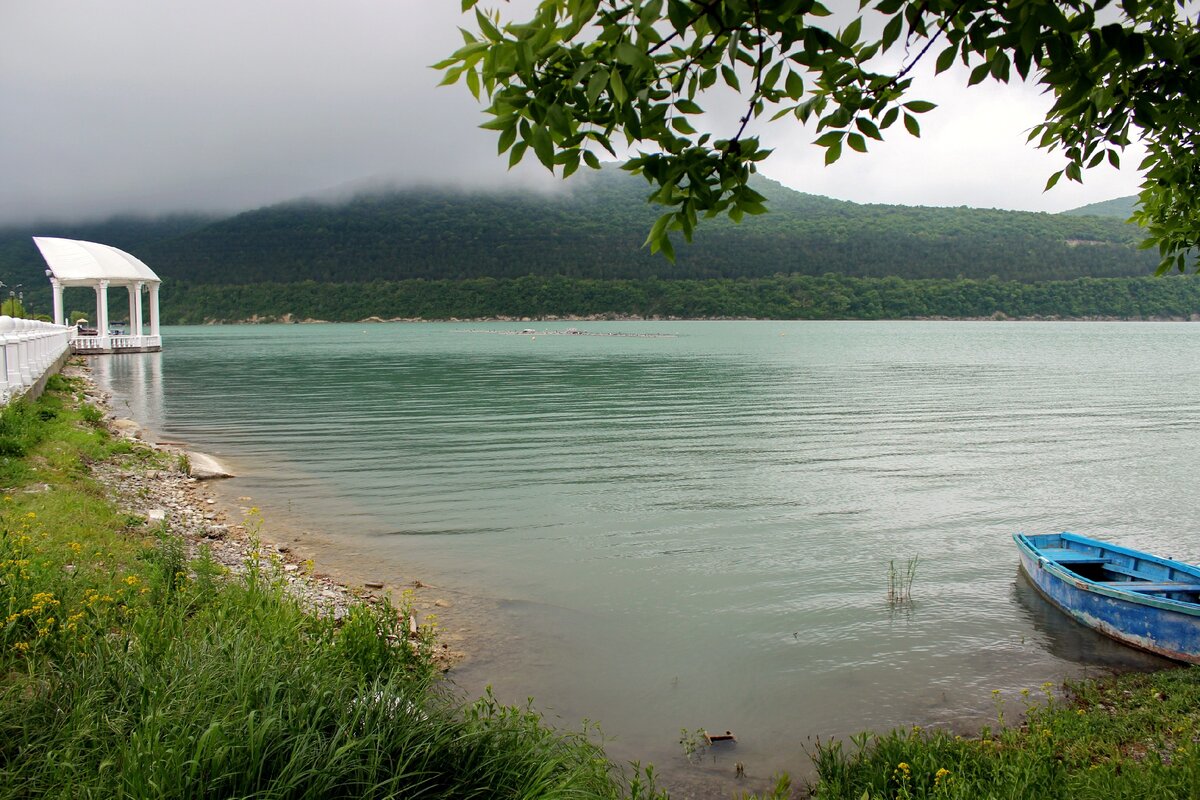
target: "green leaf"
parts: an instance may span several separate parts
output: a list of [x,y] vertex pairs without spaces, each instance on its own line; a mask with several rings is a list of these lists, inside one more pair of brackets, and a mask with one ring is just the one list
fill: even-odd
[[669,234],[664,232],[659,243],[659,248],[663,255],[667,258],[669,262],[674,263],[676,259],[673,244],[670,239]]
[[801,75],[793,71],[789,70],[785,82],[785,90],[788,96],[794,99],[798,99],[804,94],[804,82]]
[[899,38],[902,31],[903,17],[899,15],[892,18],[887,24],[884,29],[881,41],[884,49],[889,48]]
[[681,99],[675,102],[675,108],[682,113],[689,114],[699,114],[703,113],[703,109],[699,105],[692,101],[687,99]]
[[676,116],[671,119],[671,127],[679,133],[687,135],[693,135],[697,133],[686,117]]
[[527,145],[523,140],[515,144],[510,151],[509,164],[509,168],[512,168],[521,161],[527,149]]
[[1054,187],[1062,176],[1063,172],[1061,170],[1052,174],[1048,180],[1044,189],[1044,191],[1048,191]]
[[595,107],[598,99],[601,93],[609,81],[609,73],[605,70],[600,69],[593,72],[587,83],[586,92],[587,101],[589,107]]
[[1002,82],[1008,82],[1010,74],[1010,59],[1002,49],[992,59],[990,65],[990,73],[996,79]]
[[830,131],[817,138],[813,144],[822,147],[830,147],[835,144],[840,143],[845,135],[845,131]]
[[920,137],[920,129],[919,124],[916,118],[910,114],[906,113],[903,115],[904,121],[904,125],[907,130],[913,137]]
[[554,146],[549,132],[546,127],[539,125],[534,125],[531,130],[530,142],[536,155],[543,165],[552,170],[554,165]]
[[609,85],[614,99],[619,106],[623,106],[626,102],[628,98],[628,93],[620,74],[615,68],[610,74],[609,79]]
[[775,64],[767,73],[762,82],[762,87],[764,91],[771,91],[777,82],[782,72],[783,62],[781,61]]
[[649,64],[649,59],[645,52],[627,41],[623,41],[618,43],[615,49],[615,54],[617,61],[632,67],[642,68]]
[[512,146],[516,138],[516,130],[515,126],[510,126],[501,131],[498,141],[498,154],[502,154]]
[[563,163],[562,178],[566,179],[578,169],[580,162],[580,158],[579,151],[574,151],[567,154],[567,157]]
[[855,120],[855,124],[859,131],[871,138],[878,140],[882,140],[882,135],[879,129],[873,121],[864,117],[860,117]]
[[649,232],[643,246],[649,245],[652,254],[657,252],[661,242],[666,233],[667,226],[673,217],[672,213],[666,213],[658,217]]
[[842,32],[839,38],[840,42],[849,47],[857,43],[861,34],[862,26],[862,17],[856,17]]
[[489,130],[504,131],[510,128],[515,128],[518,118],[514,115],[501,116],[497,116],[477,126],[483,129]]
[[584,150],[582,154],[584,162],[591,168],[597,170],[601,168],[600,162],[597,156],[590,151]]
[[847,138],[847,144],[854,150],[861,153],[865,153],[867,150],[867,146],[864,138],[861,134],[855,133],[850,133]]
[[934,103],[926,101],[921,101],[917,100],[903,104],[904,108],[911,112],[919,114],[928,112],[937,107]]
[[721,74],[726,84],[736,91],[740,91],[740,84],[734,70],[727,65],[721,65]]
[[839,159],[841,155],[842,147],[840,142],[829,147],[826,151],[824,162],[826,166],[830,165]]
[[953,63],[958,52],[957,45],[952,45],[940,53],[936,61],[935,74],[939,74],[949,69]]
[[475,9],[477,23],[481,31],[488,40],[495,42],[503,38],[499,31],[483,11]]
[[972,86],[981,82],[989,75],[990,69],[988,62],[977,66],[972,72],[968,81],[968,86]]
[[676,33],[683,34],[687,29],[691,16],[691,12],[687,4],[681,0],[669,0],[667,7],[667,14],[673,28]]

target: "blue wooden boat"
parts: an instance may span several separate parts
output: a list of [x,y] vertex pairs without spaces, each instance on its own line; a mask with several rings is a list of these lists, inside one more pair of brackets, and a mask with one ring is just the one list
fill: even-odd
[[1075,620],[1125,644],[1179,661],[1200,664],[1200,567],[1064,532],[1044,535],[1015,534],[1023,571],[1042,595]]

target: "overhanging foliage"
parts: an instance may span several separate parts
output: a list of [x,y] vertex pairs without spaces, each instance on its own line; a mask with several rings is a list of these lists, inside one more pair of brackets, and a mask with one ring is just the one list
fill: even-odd
[[[542,0],[528,22],[503,22],[499,14],[478,9],[478,0],[463,0],[463,11],[474,11],[477,31],[463,30],[464,46],[434,67],[445,71],[444,83],[462,81],[475,96],[490,101],[483,127],[497,131],[499,149],[514,165],[530,151],[547,167],[568,176],[583,163],[597,169],[600,149],[615,155],[614,138],[647,147],[625,165],[653,185],[651,199],[671,209],[654,223],[646,243],[673,258],[670,230],[679,230],[689,241],[700,216],[757,214],[765,212],[764,197],[748,186],[749,177],[769,154],[747,130],[750,122],[766,114],[814,122],[828,164],[850,150],[864,152],[898,123],[914,137],[920,134],[919,115],[932,110],[934,104],[912,97],[914,66],[929,57],[941,73],[957,61],[971,68],[969,84],[1017,78],[1043,86],[1056,100],[1043,122],[1033,129],[1029,140],[1042,148],[1061,151],[1066,165],[1048,179],[1048,189],[1062,177],[1081,182],[1085,170],[1106,162],[1118,166],[1123,150],[1136,138],[1148,148],[1137,220],[1147,229],[1146,247],[1158,247],[1161,269],[1195,267],[1200,200],[1196,140],[1200,122],[1200,35],[1185,3],[1168,0],[864,0],[852,20],[836,30],[826,24],[831,10],[815,0]],[[720,140],[695,125],[704,93],[719,85],[742,95],[745,110],[732,137]],[[904,53],[899,70],[881,72],[879,56],[891,52]],[[882,22],[878,37],[863,34]]]

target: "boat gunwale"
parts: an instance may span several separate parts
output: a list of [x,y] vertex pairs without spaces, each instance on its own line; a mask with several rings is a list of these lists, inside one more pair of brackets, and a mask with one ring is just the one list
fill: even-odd
[[[1024,551],[1037,563],[1054,577],[1079,589],[1124,602],[1200,617],[1200,603],[1172,599],[1102,584],[1072,571],[1051,556],[1043,554],[1040,548],[1032,542],[1026,533],[1018,533],[1013,536],[1019,549]],[[1180,570],[1197,578],[1196,582],[1200,584],[1200,567],[1078,535],[1065,531],[1055,535],[1077,543],[1131,557],[1151,561]]]

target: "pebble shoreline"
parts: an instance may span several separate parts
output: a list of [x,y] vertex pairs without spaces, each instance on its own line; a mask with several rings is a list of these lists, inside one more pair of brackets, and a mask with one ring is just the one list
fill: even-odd
[[[240,522],[232,522],[202,478],[195,477],[177,469],[133,469],[111,462],[92,464],[92,474],[109,492],[111,498],[123,511],[146,519],[150,525],[165,523],[169,532],[184,540],[189,558],[195,558],[205,546],[214,560],[235,575],[243,574],[253,557],[267,570],[277,564],[285,583],[286,591],[312,613],[341,619],[354,604],[381,600],[377,594],[351,588],[322,573],[312,571],[312,563],[299,559],[286,544],[270,544],[258,538],[255,513]],[[83,380],[85,400],[103,412],[106,424],[113,435],[128,439],[140,446],[179,457],[185,452],[175,447],[145,441],[137,422],[115,418],[112,409],[112,396],[96,385],[87,366],[71,363],[62,369],[63,375]],[[464,657],[444,643],[438,646],[433,660],[444,672]],[[415,616],[408,623],[415,627]]]

